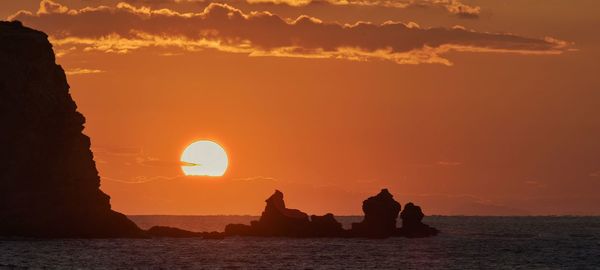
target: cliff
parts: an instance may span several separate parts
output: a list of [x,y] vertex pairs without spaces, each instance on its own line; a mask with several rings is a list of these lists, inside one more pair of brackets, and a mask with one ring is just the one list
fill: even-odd
[[122,214],[111,210],[108,196],[99,189],[100,181],[90,147],[90,139],[82,133],[85,118],[77,110],[76,105],[69,93],[69,89],[63,69],[55,63],[55,56],[45,34],[22,26],[20,22],[0,22],[0,222],[0,236],[45,237],[137,237],[142,235],[142,231]]

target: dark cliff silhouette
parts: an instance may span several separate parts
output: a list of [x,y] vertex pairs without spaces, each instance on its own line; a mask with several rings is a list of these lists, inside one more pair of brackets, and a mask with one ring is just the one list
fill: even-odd
[[56,64],[52,47],[44,33],[24,27],[16,22],[0,22],[0,124],[2,128],[0,134],[0,236],[46,237],[140,237],[143,232],[123,214],[111,210],[108,196],[99,189],[100,181],[90,147],[90,139],[82,133],[85,118],[76,110],[76,105],[70,96],[65,74],[61,66]]

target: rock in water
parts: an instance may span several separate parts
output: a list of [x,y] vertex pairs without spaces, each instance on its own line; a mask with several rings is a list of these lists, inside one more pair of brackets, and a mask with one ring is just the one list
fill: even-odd
[[283,198],[283,193],[276,189],[274,193],[266,201],[266,206],[259,220],[251,222],[251,225],[239,224],[228,224],[225,229],[225,235],[254,236],[274,236],[297,237],[340,237],[347,236],[346,231],[343,230],[342,224],[335,220],[333,214],[327,214],[323,216],[311,215],[310,221],[307,214],[299,210],[286,208]]
[[323,216],[311,215],[311,219],[310,223],[311,227],[311,236],[320,237],[344,237],[348,236],[341,223],[336,220],[335,219],[333,214],[329,213]]
[[224,239],[225,235],[221,232],[194,232],[173,227],[163,226],[154,226],[146,231],[146,235],[150,237],[169,238],[193,238],[214,239]]
[[277,234],[287,235],[290,234],[297,234],[305,230],[309,222],[309,219],[307,214],[299,210],[286,208],[283,198],[283,193],[278,190],[276,190],[274,194],[266,200],[266,206],[257,225],[267,231]]
[[410,237],[412,238],[417,237],[427,237],[437,235],[439,231],[434,228],[422,223],[422,219],[425,217],[420,207],[415,205],[412,203],[407,203],[405,207],[401,214],[402,224],[402,228],[398,229],[397,235],[401,236]]
[[152,227],[146,231],[146,234],[151,237],[160,237],[179,238],[183,238],[202,237],[202,233],[185,230],[173,227],[163,226],[154,226]]
[[283,193],[277,190],[266,201],[266,206],[259,220],[257,221],[252,221],[250,226],[239,224],[231,224],[226,227],[226,233],[230,235],[245,235],[268,236],[293,236],[291,237],[306,236],[309,234],[309,219],[307,214],[297,209],[289,209],[285,207],[285,203],[283,199]]
[[401,206],[386,189],[382,189],[380,193],[375,196],[369,198],[363,202],[364,220],[359,223],[352,223],[352,230],[345,230],[331,213],[321,216],[312,215],[309,220],[307,214],[299,210],[286,208],[283,198],[283,193],[277,190],[273,195],[266,200],[266,206],[259,221],[252,221],[250,225],[242,224],[228,224],[225,229],[225,236],[274,236],[297,237],[342,237],[347,238],[356,237],[384,238],[393,236],[416,237],[424,237],[436,235],[439,231],[422,223],[424,215],[419,207],[411,203],[407,204],[401,215],[403,220],[403,228],[397,229],[396,223]]
[[0,135],[0,236],[48,237],[137,237],[142,235],[142,231],[124,215],[111,210],[108,196],[99,189],[100,181],[90,148],[90,139],[82,133],[85,118],[76,110],[76,105],[69,93],[69,89],[63,69],[55,63],[55,56],[45,34],[22,26],[21,22],[0,22],[0,124],[2,128]]
[[369,198],[363,202],[362,208],[365,215],[363,222],[352,224],[352,234],[357,236],[376,237],[376,238],[392,236],[396,231],[396,221],[401,208],[401,205],[393,199],[393,195],[386,189],[382,189],[380,193],[375,196]]

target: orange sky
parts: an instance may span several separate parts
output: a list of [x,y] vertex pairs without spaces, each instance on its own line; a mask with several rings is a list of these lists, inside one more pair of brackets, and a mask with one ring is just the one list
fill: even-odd
[[[102,181],[101,189],[110,195],[113,208],[128,214],[260,214],[266,198],[276,187],[285,193],[287,205],[311,213],[359,214],[362,200],[386,186],[402,204],[412,201],[422,206],[427,214],[465,214],[488,215],[529,214],[600,214],[600,75],[600,35],[600,1],[422,1],[404,5],[354,1],[288,2],[296,5],[224,1],[219,6],[208,1],[135,0],[37,1],[29,0],[0,3],[0,17],[21,19],[24,24],[49,33],[59,62],[66,70],[73,97],[87,120],[85,133],[89,135]],[[186,145],[200,138],[218,141],[227,151],[231,161],[226,175],[220,178],[184,177],[179,167],[179,157]]]

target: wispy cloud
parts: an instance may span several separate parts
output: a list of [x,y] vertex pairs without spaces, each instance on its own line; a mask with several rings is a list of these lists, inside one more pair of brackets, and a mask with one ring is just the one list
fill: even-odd
[[104,146],[94,146],[96,147],[92,147],[92,150],[95,155],[102,155],[123,156],[138,156],[142,154],[143,153],[143,149],[138,147],[126,147]]
[[[183,175],[173,175],[169,176],[161,175],[155,175],[151,176],[143,176],[121,177],[116,177],[102,176],[101,179],[113,182],[128,184],[142,184],[159,181],[171,181],[188,177]],[[274,177],[256,176],[252,177],[247,177],[226,179],[222,181],[245,182],[260,182],[265,181],[270,182],[277,181]]]
[[[305,7],[311,5],[323,5],[359,7],[376,7],[400,9],[413,8],[441,8],[454,15],[464,18],[478,18],[481,10],[481,8],[477,6],[465,4],[458,0],[245,0],[246,3],[253,4],[263,4],[286,5],[292,7]],[[210,0],[129,0],[129,3],[153,4],[172,3],[206,3]],[[223,0],[219,3],[236,4],[242,1],[230,0]]]
[[450,13],[463,18],[478,18],[480,13],[481,8],[477,6],[473,6],[465,4],[457,0],[247,0],[248,3],[255,4],[265,3],[278,4],[283,4],[296,7],[301,7],[313,4],[327,4],[339,6],[377,7],[394,8],[398,8],[402,9],[414,7],[420,7],[433,8],[440,7],[445,9]]
[[175,179],[183,177],[184,176],[178,175],[176,176],[145,176],[123,177],[111,177],[101,176],[101,179],[113,182],[128,184],[141,184],[158,181],[168,181],[175,180]]
[[113,7],[104,6],[73,9],[49,0],[43,0],[37,12],[21,11],[12,17],[47,32],[56,47],[79,48],[83,51],[97,51],[113,53],[128,53],[140,49],[154,47],[192,51],[210,48],[226,52],[243,53],[252,56],[291,57],[343,59],[355,61],[388,60],[400,64],[411,64],[434,63],[448,65],[453,63],[443,56],[449,52],[507,53],[529,55],[560,54],[569,49],[570,43],[552,38],[530,38],[507,33],[494,33],[480,32],[459,27],[447,28],[423,28],[414,23],[388,22],[381,24],[362,22],[351,24],[326,23],[317,18],[304,16],[293,19],[282,18],[269,12],[244,12],[229,5],[212,3],[199,13],[183,13],[169,9],[154,9],[147,7],[138,7],[125,3],[120,3]]
[[234,181],[277,181],[277,179],[273,177],[261,176],[253,176],[253,177],[235,178],[231,179]]
[[185,163],[177,160],[166,160],[154,157],[144,152],[143,148],[135,147],[117,147],[111,146],[109,147],[105,146],[103,147],[93,147],[92,149],[95,156],[100,157],[119,157],[124,158],[123,164],[130,165],[134,164],[146,167],[155,167],[178,168]]
[[102,73],[106,71],[96,69],[78,68],[72,68],[74,69],[69,69],[64,72],[68,75],[76,75],[89,74],[93,74]]

